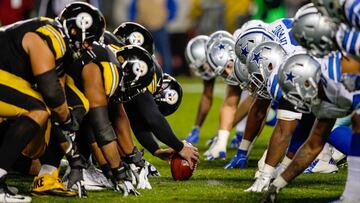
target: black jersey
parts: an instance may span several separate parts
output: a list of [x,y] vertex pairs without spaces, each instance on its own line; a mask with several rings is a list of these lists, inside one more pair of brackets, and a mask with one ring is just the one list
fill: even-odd
[[65,57],[72,57],[68,52],[69,48],[65,36],[62,31],[61,26],[57,21],[49,18],[38,17],[24,21],[22,21],[0,28],[0,68],[22,78],[31,83],[35,81],[32,73],[31,65],[29,57],[23,48],[22,43],[23,38],[26,33],[31,32],[38,34],[47,44],[56,59],[55,64],[56,62],[57,71],[61,73],[61,65]]
[[75,85],[82,91],[84,91],[82,75],[82,71],[85,65],[91,62],[97,64],[101,70],[103,79],[105,92],[108,97],[112,96],[119,84],[120,80],[121,74],[118,70],[119,65],[114,53],[111,47],[104,45],[99,44],[95,42],[92,46],[92,50],[85,53],[77,60],[76,60],[71,64],[64,64],[65,71],[67,75],[71,77],[74,81]]

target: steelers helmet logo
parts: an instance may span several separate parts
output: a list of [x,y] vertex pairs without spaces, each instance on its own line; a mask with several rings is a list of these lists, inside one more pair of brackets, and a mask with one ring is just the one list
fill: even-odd
[[179,96],[177,92],[178,91],[172,90],[168,90],[170,91],[167,91],[165,95],[165,99],[168,104],[173,105],[178,101]]
[[148,68],[147,64],[143,61],[136,61],[133,65],[132,70],[134,74],[138,77],[142,77],[143,76],[148,72]]
[[144,37],[141,33],[137,32],[132,32],[129,37],[129,42],[133,45],[141,46],[144,42]]
[[89,13],[83,12],[81,13],[79,13],[76,17],[76,24],[79,28],[84,29],[82,28],[87,29],[91,27],[93,23],[93,19]]

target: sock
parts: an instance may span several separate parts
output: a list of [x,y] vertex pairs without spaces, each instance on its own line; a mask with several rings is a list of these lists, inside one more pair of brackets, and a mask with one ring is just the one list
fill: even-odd
[[7,171],[2,168],[0,168],[0,177],[2,177],[6,175],[7,175]]
[[343,196],[350,202],[358,202],[355,200],[359,200],[360,198],[359,190],[360,186],[360,180],[359,182],[360,174],[360,157],[358,156],[348,156],[348,174],[344,192],[343,191]]
[[273,185],[279,189],[279,190],[283,188],[288,184],[286,180],[284,179],[283,178],[280,174],[272,183]]
[[248,151],[251,144],[251,141],[244,139],[243,138],[240,144],[238,149],[245,151]]
[[199,125],[195,125],[194,124],[193,129],[195,129],[199,130],[200,128],[200,126]]
[[13,163],[12,169],[18,172],[20,172],[24,174],[28,175],[32,165],[32,159],[28,157],[23,155],[24,154],[20,154],[18,158],[14,164]]
[[328,142],[332,145],[338,150],[344,154],[347,155],[349,154],[350,146],[351,146],[352,132],[351,128],[346,126],[340,126],[334,129],[333,129],[329,136]]
[[105,165],[101,165],[100,168],[107,179],[111,179],[113,175],[111,171],[110,166],[107,164],[103,164]]
[[15,121],[9,128],[4,135],[3,142],[0,147],[0,154],[3,156],[0,156],[0,168],[3,168],[5,170],[9,170],[16,161],[21,152],[24,148],[34,136],[40,133],[41,127],[32,119],[26,116],[19,116]]
[[218,145],[224,149],[226,149],[226,147],[229,135],[230,135],[230,132],[226,130],[219,130],[218,133],[218,139],[217,143],[220,144]]
[[329,147],[329,145],[330,144],[326,143],[323,148],[319,155],[318,154],[317,159],[319,159],[325,162],[329,162],[332,157],[331,154]]
[[313,115],[314,114],[303,114],[301,119],[298,123],[292,137],[288,148],[288,152],[295,154],[300,147],[305,141],[308,137],[313,125],[315,118]]
[[281,164],[284,168],[288,168],[286,167],[291,163],[292,159],[291,159],[286,156],[285,156],[282,161]]
[[40,176],[44,174],[52,174],[57,168],[53,166],[45,164],[44,163],[41,167],[40,171],[39,172],[38,176]]

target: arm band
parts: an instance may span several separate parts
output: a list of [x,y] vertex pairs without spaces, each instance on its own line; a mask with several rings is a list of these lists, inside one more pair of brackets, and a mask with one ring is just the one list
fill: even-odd
[[100,147],[101,147],[107,144],[116,139],[116,135],[109,120],[109,118],[107,106],[101,106],[99,107],[91,108],[88,114],[90,123],[94,131],[95,135],[95,137],[99,146]]
[[64,92],[61,86],[55,69],[51,69],[51,70],[36,76],[35,77],[37,84],[37,86],[44,99],[45,102],[48,107],[53,108],[59,107],[61,105],[65,102],[65,97]]

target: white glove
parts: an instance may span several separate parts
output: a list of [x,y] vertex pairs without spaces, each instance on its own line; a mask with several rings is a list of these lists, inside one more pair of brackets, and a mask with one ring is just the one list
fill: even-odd
[[148,173],[149,175],[148,167],[144,166],[146,167],[141,168],[139,174],[138,178],[139,176],[137,187],[137,189],[152,189],[152,188],[148,179]]
[[161,175],[154,165],[153,165],[147,161],[145,161],[145,167],[149,168],[148,169],[148,176],[161,176]]
[[118,181],[115,186],[115,191],[122,192],[125,197],[129,195],[130,194],[135,196],[139,196],[140,194],[134,187],[130,181],[124,180],[126,181]]
[[259,192],[267,191],[271,182],[272,178],[271,174],[261,173],[261,175],[257,178],[252,186],[245,190],[243,191],[248,192],[256,192],[261,193]]

